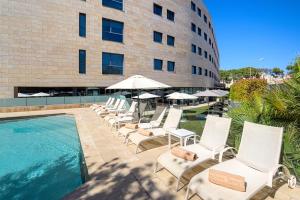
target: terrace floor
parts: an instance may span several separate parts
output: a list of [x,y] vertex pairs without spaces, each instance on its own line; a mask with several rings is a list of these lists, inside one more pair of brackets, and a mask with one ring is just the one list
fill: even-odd
[[[65,200],[82,199],[92,200],[95,199],[160,199],[184,199],[186,188],[184,183],[182,183],[180,191],[176,193],[176,179],[169,173],[165,169],[153,174],[155,160],[161,153],[167,150],[167,139],[161,139],[144,144],[145,151],[135,154],[135,146],[131,145],[128,146],[123,143],[123,139],[119,137],[106,126],[104,124],[101,118],[88,108],[80,108],[76,109],[55,110],[43,111],[39,111],[12,113],[0,113],[0,118],[13,117],[63,113],[72,114],[75,116],[87,167],[90,178],[91,179],[75,191],[65,197]],[[268,188],[265,188],[252,199],[272,199],[276,190]],[[209,162],[193,170],[186,175],[187,180],[192,176],[209,166],[215,164],[215,162]],[[299,198],[300,193],[298,189],[296,194],[295,190],[290,194],[294,193],[295,199]],[[284,194],[291,191],[285,187],[279,189],[284,190]],[[198,196],[193,196],[191,200],[200,199]]]

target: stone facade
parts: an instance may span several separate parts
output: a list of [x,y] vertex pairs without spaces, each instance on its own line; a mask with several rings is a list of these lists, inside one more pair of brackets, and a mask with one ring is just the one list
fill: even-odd
[[[202,11],[202,17],[197,16],[197,12],[191,11],[191,1],[187,0],[124,0],[124,11],[102,6],[101,0],[0,0],[0,98],[14,98],[17,87],[106,87],[132,75],[140,74],[175,87],[213,87],[218,81],[218,72],[219,62],[217,45],[212,30],[203,19],[204,13],[208,18],[211,24],[211,18],[201,0],[192,0]],[[102,75],[102,52],[107,52],[124,54],[124,75]],[[102,40],[102,17],[114,20],[124,22],[124,43],[119,43]],[[86,50],[87,59],[86,64],[86,74],[78,74],[78,49]],[[192,75],[191,70],[192,65],[211,71],[216,75],[215,79],[202,75]],[[79,13],[86,13],[86,38],[79,37]],[[163,44],[153,42],[153,30],[163,32]],[[153,66],[154,57],[164,61],[162,71],[154,71]],[[162,17],[153,14],[153,2],[163,7],[163,13]],[[202,56],[190,52],[192,43],[202,48]],[[176,62],[175,72],[167,72],[167,60]],[[191,31],[191,22],[202,29],[202,37]],[[167,35],[175,36],[175,48],[167,45]],[[167,8],[175,13],[175,23],[167,19]],[[215,64],[204,58],[204,49],[214,57]],[[203,35],[204,31],[215,45],[215,50],[205,41]]]

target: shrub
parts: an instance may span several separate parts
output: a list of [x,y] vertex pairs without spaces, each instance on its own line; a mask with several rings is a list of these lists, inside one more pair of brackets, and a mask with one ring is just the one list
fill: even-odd
[[240,102],[246,101],[250,101],[256,96],[261,96],[266,89],[267,88],[267,84],[266,80],[260,79],[241,79],[232,85],[230,91],[230,98],[235,101],[242,101]]

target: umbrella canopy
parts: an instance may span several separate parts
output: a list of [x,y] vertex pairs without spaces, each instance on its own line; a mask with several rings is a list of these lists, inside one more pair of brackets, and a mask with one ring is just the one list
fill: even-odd
[[219,90],[211,90],[214,92],[223,96],[226,96],[229,92],[228,91],[217,89]]
[[201,97],[222,97],[223,95],[217,93],[211,90],[204,90],[206,91],[202,91],[194,94],[194,96]]
[[197,96],[196,98],[196,96],[184,93],[174,92],[174,93],[167,95],[168,99],[177,100],[194,100],[198,98]]
[[22,93],[18,93],[18,97],[22,97],[20,98],[25,97],[30,97],[32,95]]
[[137,90],[146,89],[148,90],[155,89],[170,88],[170,86],[159,82],[145,77],[141,75],[134,75],[120,82],[106,88],[107,89],[124,89],[122,90],[128,89]]
[[132,97],[135,99],[139,98],[140,99],[149,99],[156,98],[160,97],[160,96],[149,93],[144,93],[138,96]]
[[45,97],[50,96],[50,94],[42,92],[37,93],[30,96],[34,97]]

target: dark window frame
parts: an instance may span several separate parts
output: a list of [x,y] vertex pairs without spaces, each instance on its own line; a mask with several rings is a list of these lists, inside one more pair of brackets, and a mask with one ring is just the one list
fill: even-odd
[[153,4],[153,12],[154,14],[159,16],[162,17],[163,9],[163,7],[158,4],[154,3]]
[[192,0],[191,2],[191,9],[192,11],[196,11],[196,5]]
[[192,68],[192,75],[197,75],[197,67],[193,65]]
[[167,35],[167,45],[169,46],[173,46],[174,48],[175,44],[175,37],[171,36],[172,35]]
[[[107,52],[102,52],[102,74],[107,75],[121,75],[121,77],[124,73],[124,54],[113,53]],[[113,60],[113,57],[120,57],[118,58],[122,60],[118,60],[120,61]],[[107,58],[106,56],[109,56],[109,63],[107,64],[105,63]],[[114,63],[119,62],[122,64],[120,65],[118,65]]]
[[170,21],[175,22],[175,12],[171,11],[172,10],[167,9],[167,19]]
[[202,75],[202,68],[200,67],[198,67],[198,75]]
[[[124,39],[124,22],[122,22],[110,19],[104,18],[102,18],[102,40],[115,42],[122,43],[123,43]],[[113,27],[113,25],[117,25],[117,23],[120,27],[117,27],[121,29],[120,32],[113,31],[115,30],[113,29],[117,30],[117,28],[115,27]],[[109,30],[106,30],[108,26]]]
[[[175,72],[175,62],[173,61],[168,61],[167,64],[167,71],[170,72]],[[172,66],[170,66],[171,63]]]
[[196,32],[197,28],[196,23],[195,25],[192,21],[191,23],[191,30],[192,32]]
[[124,4],[123,0],[102,0],[102,6],[111,8],[122,11],[124,10]]
[[191,52],[193,53],[197,53],[197,46],[195,44],[191,44]]
[[[163,71],[163,60],[161,59],[154,58],[153,61],[153,69],[156,71]],[[159,66],[156,65],[159,64]]]
[[157,31],[153,31],[153,41],[157,43],[162,44],[163,42],[163,33]]
[[79,36],[82,37],[86,37],[86,14],[84,13],[79,13]]
[[79,50],[79,74],[86,74],[86,50],[80,49]]

